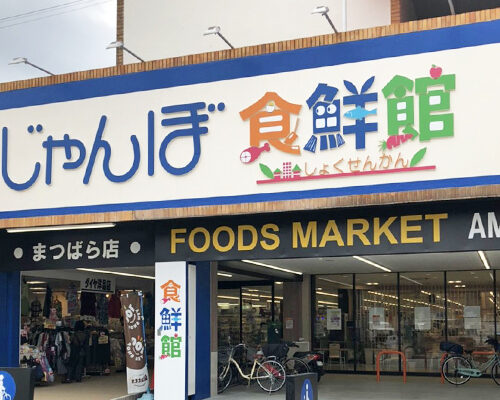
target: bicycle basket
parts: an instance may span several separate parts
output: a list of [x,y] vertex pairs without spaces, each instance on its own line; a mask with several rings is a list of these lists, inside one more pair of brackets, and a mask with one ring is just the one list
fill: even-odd
[[493,346],[496,352],[499,352],[500,350],[500,345],[497,339],[491,338],[489,338],[484,342]]
[[262,348],[263,352],[266,357],[274,356],[278,359],[282,359],[286,358],[288,351],[288,346],[285,344],[266,344],[262,346]]
[[455,343],[449,342],[441,342],[440,345],[440,350],[449,353],[459,354],[463,354],[463,347],[460,345]]
[[247,360],[253,362],[257,354],[257,348],[247,347],[246,352],[246,356]]

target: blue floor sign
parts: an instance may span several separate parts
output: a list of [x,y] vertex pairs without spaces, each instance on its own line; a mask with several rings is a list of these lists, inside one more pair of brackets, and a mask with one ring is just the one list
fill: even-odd
[[16,392],[16,385],[13,377],[9,373],[2,371],[0,374],[0,400],[14,400]]
[[301,395],[301,400],[314,400],[313,387],[311,382],[309,379],[305,379],[302,386]]

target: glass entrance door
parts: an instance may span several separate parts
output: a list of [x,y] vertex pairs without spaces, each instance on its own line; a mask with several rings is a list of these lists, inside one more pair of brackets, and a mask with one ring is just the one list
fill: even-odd
[[232,344],[238,343],[241,339],[240,334],[240,289],[219,289],[217,298],[218,322],[218,343],[219,347],[223,347],[228,346],[229,341],[228,340],[230,336]]
[[242,342],[248,345],[254,347],[268,342],[268,331],[272,330],[273,315],[272,298],[272,285],[264,286],[245,286],[241,288],[242,308],[241,306],[242,320]]

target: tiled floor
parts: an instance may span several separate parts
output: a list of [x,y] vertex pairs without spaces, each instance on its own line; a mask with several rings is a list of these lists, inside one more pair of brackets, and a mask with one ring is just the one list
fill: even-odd
[[[412,399],[431,400],[465,400],[478,399],[478,395],[483,399],[496,398],[500,397],[500,388],[490,379],[473,379],[464,385],[458,387],[448,384],[440,384],[439,377],[408,377],[407,383],[403,384],[401,377],[393,376],[382,376],[381,382],[377,384],[375,375],[356,375],[328,374],[323,377],[318,386],[319,400],[341,399],[346,400],[408,400]],[[230,388],[224,393],[213,398],[217,400],[247,400],[264,399],[270,397],[275,400],[285,400],[284,388],[278,393],[270,396],[264,392],[256,384],[249,387],[239,386]]]
[[65,384],[55,383],[48,386],[40,387],[35,387],[34,400],[110,400],[127,394],[126,377],[126,373],[113,373],[108,376],[93,376],[78,383]]

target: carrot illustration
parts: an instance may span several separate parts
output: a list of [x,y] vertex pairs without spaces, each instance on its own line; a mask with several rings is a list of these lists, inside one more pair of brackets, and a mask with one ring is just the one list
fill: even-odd
[[414,140],[418,136],[418,132],[410,126],[408,126],[403,129],[403,134],[390,136],[386,141],[380,141],[380,151],[390,150],[399,146],[409,140]]

